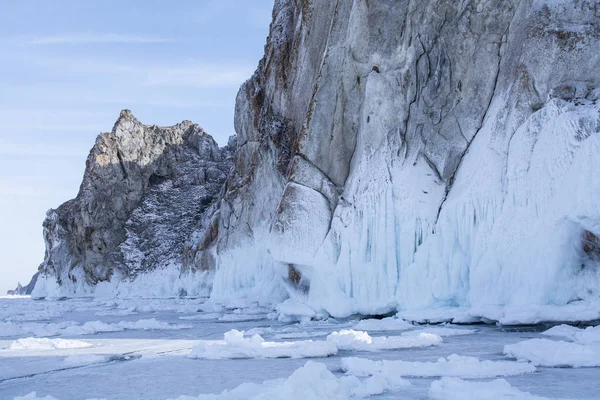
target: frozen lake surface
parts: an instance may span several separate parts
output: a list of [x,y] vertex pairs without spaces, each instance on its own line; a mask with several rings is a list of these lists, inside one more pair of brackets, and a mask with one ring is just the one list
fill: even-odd
[[[543,335],[548,326],[502,328],[494,325],[409,325],[398,319],[360,322],[355,319],[285,323],[278,321],[272,311],[252,304],[241,304],[224,307],[202,303],[205,299],[72,299],[61,301],[0,298],[0,399],[53,397],[60,400],[99,399],[150,399],[205,398],[201,394],[219,394],[247,382],[257,383],[215,398],[290,398],[290,393],[299,398],[363,397],[414,399],[441,398],[517,398],[600,399],[600,369],[591,365],[600,365],[600,329],[579,330],[563,326]],[[262,382],[282,378],[275,382]]]

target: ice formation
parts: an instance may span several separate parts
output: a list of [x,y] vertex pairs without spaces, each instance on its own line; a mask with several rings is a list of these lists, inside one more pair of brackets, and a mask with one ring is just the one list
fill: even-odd
[[461,356],[454,354],[445,358],[441,358],[436,362],[426,362],[394,360],[383,360],[375,361],[367,359],[354,357],[343,358],[341,361],[342,369],[348,373],[358,376],[373,376],[381,373],[390,374],[406,377],[452,377],[476,379],[525,374],[534,372],[536,368],[531,364],[508,361],[500,361],[480,360],[474,357]]
[[[50,296],[82,294],[167,296],[191,294],[210,295],[213,302],[227,303],[239,299],[273,305],[287,301],[278,309],[283,320],[308,320],[322,316],[383,315],[396,311],[419,318],[431,310],[451,321],[498,321],[509,324],[550,320],[592,320],[600,318],[600,176],[600,104],[600,21],[595,0],[454,2],[310,2],[288,0],[275,2],[270,34],[258,70],[239,90],[235,110],[236,139],[222,150],[198,126],[187,122],[168,128],[146,127],[125,111],[111,133],[100,136],[91,154],[80,195],[49,214],[45,224],[47,254],[33,295]],[[123,178],[129,183],[127,194],[120,196]]]
[[43,350],[66,349],[76,349],[90,347],[93,345],[89,343],[77,340],[70,340],[57,338],[53,339],[47,338],[34,338],[31,337],[19,339],[12,343],[9,348],[11,350]]
[[504,399],[517,400],[548,400],[547,398],[536,396],[526,392],[521,391],[513,387],[505,379],[499,379],[487,382],[474,382],[466,381],[456,378],[443,378],[432,383],[429,392],[429,398],[433,400],[461,400],[465,399],[465,394],[468,393],[470,398],[474,398],[480,400],[500,400]]
[[299,358],[326,357],[337,353],[338,349],[334,343],[327,341],[311,341],[313,340],[290,342],[270,342],[266,341],[259,335],[254,335],[249,338],[244,338],[244,333],[234,329],[224,334],[224,340],[220,341],[202,341],[194,347],[189,355],[190,358],[211,359],[229,359],[252,358]]
[[367,332],[351,330],[343,330],[338,332],[334,332],[327,336],[327,341],[335,344],[339,350],[366,351],[375,351],[427,347],[436,345],[442,342],[442,338],[434,334],[422,332],[412,336],[371,337]]
[[542,335],[553,337],[562,337],[571,341],[540,339],[531,339],[505,346],[504,353],[520,360],[528,361],[537,366],[554,367],[596,367],[600,366],[600,327],[589,327],[585,329],[580,329],[565,325],[560,325],[552,328],[542,333]]

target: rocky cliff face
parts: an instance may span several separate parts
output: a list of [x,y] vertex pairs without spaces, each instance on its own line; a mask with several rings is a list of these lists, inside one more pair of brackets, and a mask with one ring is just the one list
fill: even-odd
[[[338,317],[357,312],[368,314],[439,307],[469,307],[485,315],[491,307],[565,304],[600,298],[599,240],[600,212],[594,201],[600,193],[600,184],[594,171],[599,167],[600,3],[590,0],[541,0],[419,1],[355,0],[342,1],[276,0],[265,55],[254,75],[242,87],[237,98],[235,121],[238,146],[220,198],[184,252],[189,263],[214,271],[213,299],[240,298],[276,302],[292,297]],[[61,233],[70,222],[46,223],[50,237],[65,237],[56,252],[82,261],[89,281],[108,279],[113,269],[97,268],[107,260],[120,266],[136,252],[122,251],[126,236],[105,236],[101,227],[93,236]],[[131,219],[131,203],[139,204],[141,189],[111,205],[111,209],[130,211],[101,219],[112,230]],[[150,243],[138,236],[127,243]],[[63,256],[60,269],[73,259]],[[152,258],[143,270],[158,265]],[[95,204],[95,191],[85,202]],[[137,207],[140,218],[149,212]],[[113,170],[120,170],[117,154]],[[82,207],[77,200],[70,207]]]
[[140,274],[163,268],[184,269],[207,269],[186,256],[190,250],[188,241],[196,231],[202,231],[217,209],[214,204],[231,166],[229,147],[220,149],[214,140],[197,125],[186,121],[171,127],[146,126],[140,123],[128,110],[123,110],[111,133],[100,134],[88,157],[84,177],[77,197],[48,212],[44,225],[44,235],[46,243],[46,257],[40,268],[46,276],[51,276],[66,292],[77,291],[84,293],[100,282],[134,279]]
[[[242,87],[237,101],[236,124],[240,146],[225,203],[213,297],[256,296],[286,288],[281,297],[293,296],[334,315],[449,306],[501,306],[531,304],[565,304],[582,299],[597,298],[600,280],[594,255],[597,241],[581,238],[598,235],[598,210],[590,203],[600,189],[593,174],[600,119],[597,101],[600,82],[600,5],[594,1],[322,1],[277,1],[265,56],[254,76]],[[272,281],[278,274],[286,284]]]

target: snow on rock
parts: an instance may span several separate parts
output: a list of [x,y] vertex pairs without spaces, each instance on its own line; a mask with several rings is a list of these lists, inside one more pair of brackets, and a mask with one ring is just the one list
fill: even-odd
[[12,343],[9,348],[11,350],[44,350],[67,349],[77,349],[91,347],[93,344],[77,340],[71,340],[56,338],[51,339],[49,338],[36,338],[31,337],[27,338],[21,338]]
[[338,332],[334,332],[327,336],[327,341],[335,344],[339,350],[370,351],[390,350],[395,349],[422,348],[436,345],[442,342],[442,338],[437,335],[429,333],[422,333],[412,336],[371,337],[367,332],[351,330],[343,330]]
[[387,374],[394,374],[407,377],[455,377],[475,379],[525,374],[534,372],[536,368],[531,364],[508,361],[498,361],[480,360],[474,357],[461,356],[454,354],[445,358],[441,358],[436,362],[418,362],[395,360],[383,360],[375,361],[367,359],[354,357],[342,358],[341,363],[342,371],[358,376],[370,376],[382,373]]
[[544,339],[531,339],[509,345],[504,346],[504,354],[520,360],[528,361],[537,366],[554,367],[596,367],[600,366],[600,343],[592,344],[584,344]]
[[389,318],[377,319],[365,319],[360,321],[356,324],[354,328],[358,330],[371,331],[401,331],[414,328],[415,326],[408,322],[402,319],[395,317],[387,317]]
[[523,392],[513,387],[505,379],[498,379],[487,382],[478,382],[466,381],[456,378],[445,377],[438,381],[433,382],[430,387],[429,394],[429,398],[436,400],[463,400],[468,397],[468,398],[480,400],[500,400],[504,399],[517,400],[548,400],[547,398],[536,396],[527,392]]
[[336,354],[338,350],[335,344],[328,341],[315,341],[279,342],[270,342],[266,341],[259,335],[254,335],[249,338],[244,338],[244,333],[234,329],[224,334],[224,340],[220,341],[202,341],[194,347],[189,355],[190,358],[213,359],[263,358],[297,358],[326,357],[330,355]]

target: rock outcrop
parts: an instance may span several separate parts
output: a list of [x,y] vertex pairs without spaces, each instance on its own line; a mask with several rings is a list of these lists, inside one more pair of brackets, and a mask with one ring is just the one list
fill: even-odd
[[[596,174],[600,161],[600,3],[594,0],[346,1],[276,0],[265,55],[253,76],[241,88],[236,101],[235,123],[237,142],[232,168],[217,199],[213,202],[230,164],[219,164],[229,149],[201,158],[221,172],[205,196],[211,212],[203,212],[197,193],[180,200],[201,223],[179,230],[179,223],[170,220],[157,231],[163,232],[172,222],[182,236],[190,235],[184,250],[174,247],[186,265],[215,272],[211,296],[216,300],[242,297],[272,303],[292,297],[335,316],[445,307],[467,307],[488,316],[490,307],[563,305],[600,299],[600,268],[599,264],[600,210],[596,205],[600,187]],[[131,276],[166,263],[169,245],[152,254],[156,242],[132,227],[156,213],[148,187],[168,174],[158,167],[138,167],[163,150],[136,150],[131,168],[114,149],[107,176],[132,177],[125,195],[113,198],[102,184],[99,191],[86,189],[93,181],[87,171],[79,198],[50,214],[46,224],[49,254],[43,268],[59,276],[79,265],[88,284],[109,279],[116,269]],[[163,212],[181,202],[173,197]],[[145,149],[148,135],[135,148]],[[110,213],[98,213],[99,206],[107,207]]]
[[178,270],[204,268],[185,256],[189,250],[189,240],[194,232],[204,229],[217,209],[215,203],[231,167],[230,147],[220,149],[215,141],[197,125],[186,121],[171,127],[146,126],[140,123],[128,110],[123,110],[111,133],[100,134],[87,160],[83,181],[77,197],[48,212],[44,225],[44,235],[46,243],[46,257],[40,268],[43,273],[56,279],[58,284],[84,293],[98,283],[113,280],[133,279],[142,273],[148,273],[158,268],[173,268]]
[[[253,77],[241,88],[236,107],[236,128],[240,145],[225,194],[213,298],[237,296],[261,298],[265,293],[296,297],[334,315],[384,313],[394,309],[564,304],[599,297],[600,269],[586,251],[585,231],[597,236],[600,213],[590,204],[600,191],[594,175],[600,122],[597,101],[600,84],[600,4],[595,1],[366,1],[285,1],[276,2],[265,56]],[[283,277],[284,285],[271,277]]]

